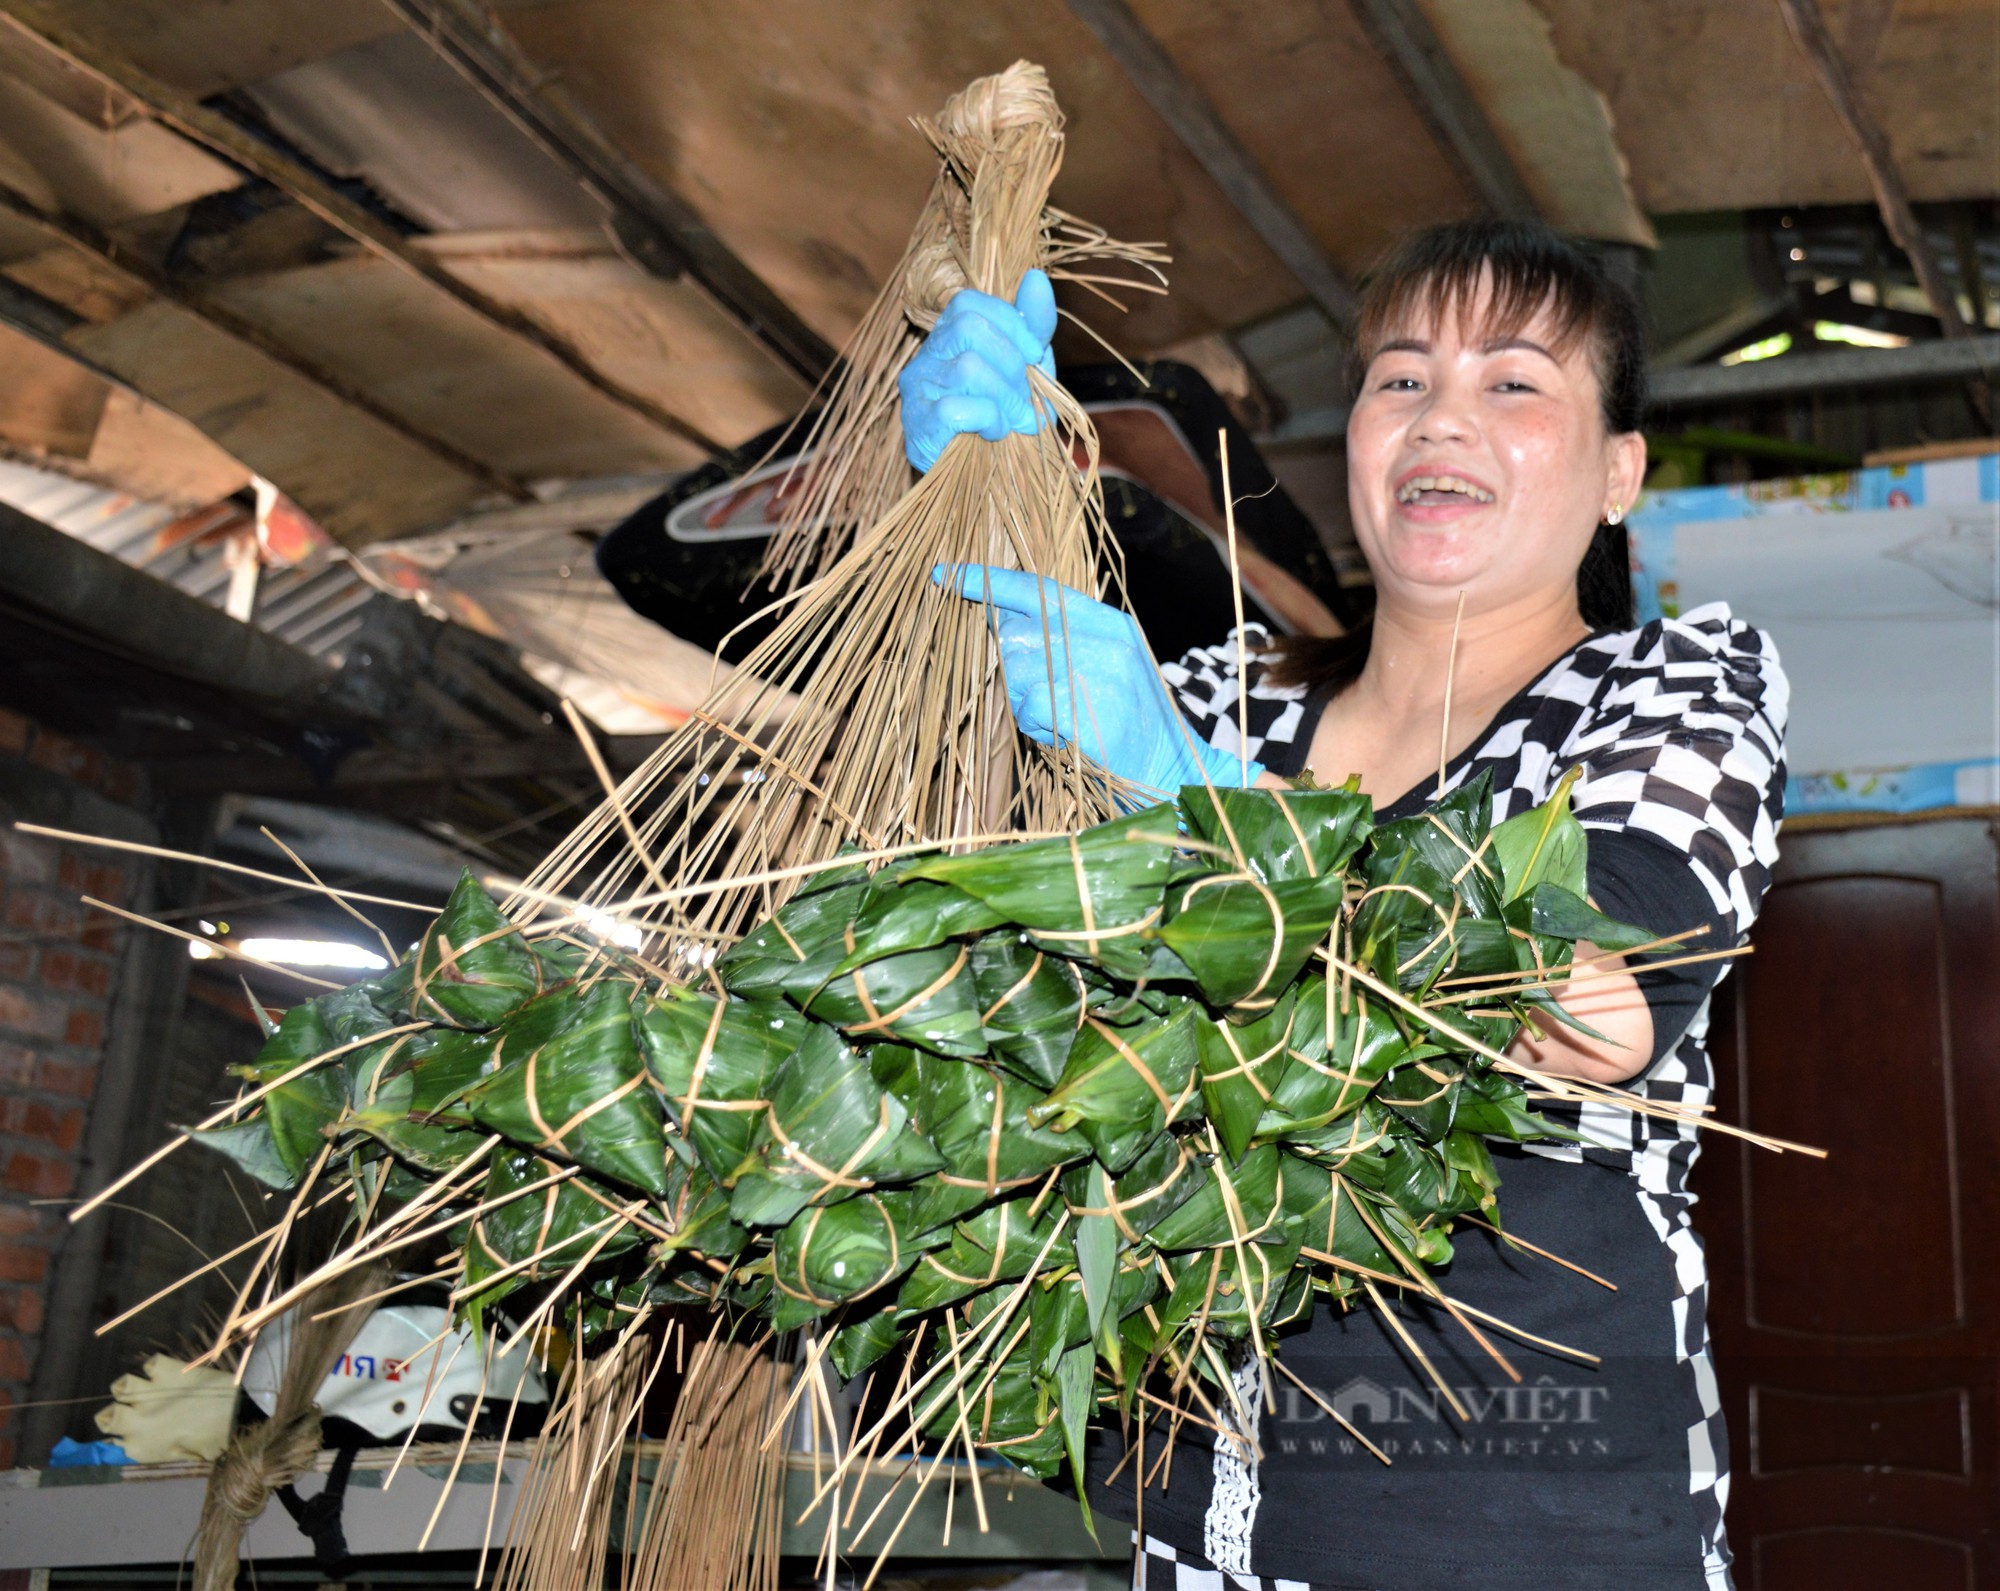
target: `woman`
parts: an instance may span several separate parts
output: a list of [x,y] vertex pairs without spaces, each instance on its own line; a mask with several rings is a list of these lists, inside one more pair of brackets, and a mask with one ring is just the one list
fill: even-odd
[[[1781,811],[1786,684],[1770,642],[1717,605],[1635,628],[1622,520],[1643,479],[1644,346],[1636,304],[1580,252],[1539,226],[1479,221],[1429,230],[1399,250],[1370,281],[1357,328],[1358,384],[1346,433],[1352,519],[1378,593],[1371,625],[1337,641],[1270,643],[1260,630],[1157,669],[1129,618],[1057,588],[1070,644],[1044,648],[1041,593],[1026,575],[969,569],[961,589],[990,596],[1017,718],[1030,735],[1074,741],[1118,774],[1165,791],[1187,781],[1273,783],[1304,770],[1329,785],[1356,773],[1382,819],[1402,817],[1477,774],[1491,776],[1496,820],[1540,802],[1575,768],[1572,803],[1589,836],[1589,890],[1607,915],[1719,946],[1741,943],[1767,886]],[[1494,1147],[1508,1227],[1618,1290],[1459,1222],[1444,1283],[1450,1295],[1529,1332],[1600,1356],[1597,1365],[1508,1341],[1519,1387],[1429,1305],[1397,1303],[1399,1321],[1458,1395],[1459,1417],[1376,1313],[1326,1308],[1281,1346],[1282,1361],[1392,1453],[1386,1469],[1288,1385],[1261,1416],[1256,1458],[1183,1440],[1167,1492],[1132,1496],[1132,1464],[1106,1489],[1123,1442],[1105,1431],[1093,1467],[1093,1503],[1144,1524],[1139,1574],[1153,1591],[1242,1586],[1727,1588],[1725,1440],[1706,1342],[1703,1253],[1687,1221],[1693,1130],[1621,1110],[1595,1107],[1569,1118],[1584,1143]],[[1575,979],[1561,1000],[1603,1038],[1561,1030],[1519,1048],[1537,1066],[1687,1107],[1708,1101],[1707,999],[1720,963],[1636,975],[1614,959]],[[1043,362],[1053,320],[1044,286],[1028,283],[1021,311],[992,299],[956,301],[904,378],[905,431],[921,468],[954,432],[1034,428],[1025,368]],[[1245,1408],[1264,1402],[1254,1357],[1239,1375]]]

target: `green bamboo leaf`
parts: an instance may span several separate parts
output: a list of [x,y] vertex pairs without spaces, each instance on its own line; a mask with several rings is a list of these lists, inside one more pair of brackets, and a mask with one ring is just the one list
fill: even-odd
[[1111,1182],[1102,1164],[1091,1164],[1088,1188],[1089,1207],[1076,1218],[1075,1242],[1079,1277],[1086,1306],[1087,1326],[1094,1337],[1100,1329],[1110,1300],[1111,1287],[1119,1248],[1119,1234],[1111,1208]]
[[985,901],[951,885],[903,875],[903,864],[892,864],[874,878],[851,922],[854,950],[835,966],[833,975],[837,977],[871,960],[894,954],[933,948],[998,927],[1006,918]]
[[1653,942],[1659,936],[1643,927],[1618,923],[1602,915],[1573,892],[1559,885],[1545,882],[1538,884],[1506,907],[1506,920],[1511,926],[1539,935],[1575,942],[1587,941],[1606,951],[1625,952]]
[[662,1203],[672,1234],[656,1244],[661,1254],[692,1253],[733,1264],[751,1242],[750,1233],[730,1220],[729,1195],[699,1162],[692,1165],[677,1155],[667,1163],[667,1193]]
[[943,1058],[895,1046],[878,1046],[870,1057],[873,1074],[903,1102],[918,1130],[936,1146],[945,1163],[942,1171],[914,1190],[920,1225],[941,1224],[998,1195],[1042,1180],[1047,1171],[1088,1153],[1079,1139],[1030,1125],[1026,1114],[1042,1093],[991,1067]]
[[1166,1125],[1192,1116],[1198,1094],[1193,1009],[1183,1003],[1164,1019],[1141,1012],[1142,1019],[1122,1027],[1090,1016],[1076,1040],[1058,1087],[1026,1113],[1029,1122],[1061,1132],[1080,1130],[1108,1171],[1121,1173]]
[[347,1058],[348,1125],[369,1135],[405,1162],[434,1174],[453,1169],[478,1147],[483,1135],[470,1130],[472,1116],[458,1104],[463,1093],[493,1068],[495,1035],[450,1028],[432,1028],[352,1052]]
[[364,1112],[352,1115],[350,1125],[367,1134],[398,1158],[416,1168],[435,1175],[453,1170],[485,1143],[484,1135],[476,1131],[444,1124],[418,1116],[392,1115]]
[[1492,832],[1491,854],[1498,860],[1504,881],[1503,901],[1511,902],[1545,881],[1580,895],[1584,892],[1587,857],[1586,835],[1571,811],[1569,795],[1582,769],[1575,767],[1563,776],[1549,800],[1498,825]]
[[498,1040],[499,1069],[466,1093],[466,1102],[477,1122],[529,1149],[556,1152],[585,1167],[658,1196],[666,1192],[661,1104],[646,1082],[633,1025],[634,985],[605,976],[583,991],[568,988],[543,997],[511,1019]]
[[1322,978],[1311,977],[1300,985],[1289,1044],[1289,1065],[1279,1076],[1271,1102],[1255,1127],[1258,1138],[1278,1138],[1314,1132],[1357,1110],[1381,1078],[1409,1052],[1409,1044],[1389,1009],[1357,985],[1336,994]]
[[822,875],[717,960],[714,969],[729,992],[744,998],[771,998],[782,995],[803,1001],[821,986],[848,952],[845,935],[869,892],[865,870],[856,866]]
[[1169,1330],[1203,1321],[1206,1332],[1231,1340],[1241,1340],[1250,1333],[1252,1299],[1268,1314],[1283,1299],[1283,1285],[1295,1257],[1288,1258],[1284,1251],[1259,1244],[1245,1244],[1239,1252],[1231,1247],[1196,1250],[1164,1259],[1175,1284],[1160,1312],[1162,1327]]
[[[1058,1362],[1054,1382],[1064,1443],[1079,1498],[1087,1498],[1085,1448],[1088,1427],[1096,1412],[1095,1377],[1096,1353],[1089,1345],[1070,1349]],[[1083,1505],[1086,1526],[1096,1538],[1086,1499]]]
[[1397,1122],[1427,1143],[1438,1143],[1454,1128],[1464,1072],[1463,1065],[1449,1058],[1431,1057],[1397,1067],[1385,1077],[1376,1092],[1376,1102],[1391,1112]]
[[807,1207],[776,1233],[773,1240],[773,1281],[779,1295],[768,1316],[775,1330],[795,1329],[844,1301],[868,1293],[906,1271],[918,1256],[900,1237],[897,1221],[883,1198],[867,1193],[837,1204]]
[[[1184,1138],[1162,1131],[1111,1182],[1113,1218],[1120,1234],[1130,1244],[1148,1236],[1154,1226],[1187,1198],[1199,1184],[1197,1160]],[[1089,1165],[1071,1167],[1063,1173],[1062,1190],[1065,1201],[1074,1212],[1105,1208],[1092,1202],[1090,1195]]]
[[638,1038],[649,1076],[710,1174],[727,1188],[751,1152],[762,1118],[761,1101],[778,1066],[801,1045],[816,1025],[795,1010],[776,1001],[724,999],[680,988],[643,1003],[637,1015]]
[[1256,1021],[1241,1025],[1215,1021],[1197,1013],[1196,1036],[1204,1109],[1231,1160],[1240,1159],[1291,1065],[1290,1048],[1297,1007],[1289,990],[1274,1009]]
[[1240,1163],[1231,1166],[1212,1161],[1196,1166],[1194,1191],[1171,1213],[1155,1224],[1147,1236],[1156,1247],[1168,1251],[1215,1247],[1241,1240],[1268,1244],[1282,1241],[1286,1234],[1279,1216],[1282,1206],[1282,1167],[1287,1157],[1273,1144],[1249,1150]]
[[542,965],[525,939],[489,897],[469,870],[464,870],[442,913],[424,933],[415,956],[413,998],[417,1014],[464,1026],[489,1027],[499,1023],[544,989]]
[[873,1079],[867,1059],[844,1044],[832,1029],[816,1025],[799,1049],[780,1065],[771,1080],[769,1101],[750,1154],[732,1186],[732,1210],[735,1220],[751,1226],[784,1225],[811,1202],[836,1202],[884,1182],[907,1181],[940,1169],[944,1161],[929,1141],[911,1127],[905,1107]]
[[1519,1141],[1553,1138],[1575,1140],[1579,1135],[1526,1108],[1526,1089],[1519,1083],[1486,1065],[1471,1066],[1461,1090],[1456,1119],[1457,1129],[1473,1134],[1503,1137]]
[[[259,1107],[269,1129],[273,1147],[293,1184],[326,1146],[328,1129],[343,1118],[348,1103],[345,1076],[338,1064],[321,1063],[266,1093]],[[252,1080],[263,1085],[334,1049],[340,1043],[325,1021],[324,1008],[316,1001],[286,1011],[275,1033],[244,1072]]]
[[298,1174],[279,1151],[268,1118],[260,1115],[247,1121],[220,1128],[188,1131],[195,1142],[224,1155],[259,1182],[274,1189],[289,1190],[296,1186]]
[[950,945],[875,958],[833,975],[801,1001],[809,1015],[838,1026],[857,1042],[900,1040],[950,1056],[983,1056],[987,1051],[966,946]]
[[1038,948],[1023,931],[1010,930],[982,935],[971,945],[971,964],[975,994],[982,1017],[984,1036],[996,1061],[1044,1088],[1053,1087],[1060,1077],[1081,1020],[1086,993],[1085,981],[1073,962]]
[[1448,1136],[1442,1147],[1447,1164],[1457,1173],[1478,1189],[1480,1206],[1490,1210],[1495,1201],[1500,1180],[1490,1153],[1482,1137],[1461,1127]]
[[1003,1361],[976,1400],[965,1386],[947,1391],[951,1377],[941,1377],[936,1393],[918,1400],[917,1422],[926,1435],[947,1440],[962,1417],[982,1447],[1035,1477],[1045,1479],[1058,1473],[1066,1457],[1060,1421],[1052,1410],[1044,1411],[1040,1388],[1024,1353],[1018,1350]]
[[1330,1255],[1378,1276],[1402,1275],[1397,1259],[1384,1244],[1383,1238],[1395,1242],[1387,1231],[1379,1235],[1358,1209],[1353,1185],[1340,1173],[1290,1157],[1283,1178],[1284,1208],[1298,1221],[1303,1248]]
[[1483,771],[1418,815],[1379,826],[1372,835],[1365,863],[1365,876],[1371,888],[1389,881],[1400,872],[1405,883],[1414,883],[1428,891],[1443,885],[1438,901],[1447,906],[1455,898],[1463,911],[1488,919],[1498,914],[1502,901],[1503,876],[1488,844],[1492,807],[1490,774]]
[[857,1316],[850,1312],[835,1332],[827,1349],[827,1356],[843,1382],[852,1382],[865,1370],[881,1360],[904,1339],[905,1333],[892,1307],[869,1309],[863,1306],[865,1311]]
[[1210,874],[1167,891],[1167,917],[1159,937],[1189,970],[1209,1005],[1268,1009],[1298,973],[1341,911],[1343,884],[1341,875],[1269,885],[1243,874]]
[[[898,1318],[904,1319],[1026,1275],[1055,1231],[1056,1212],[1048,1207],[1031,1216],[1032,1197],[1024,1196],[991,1204],[955,1224],[937,1252],[924,1254],[903,1284],[897,1299]],[[1052,1269],[1068,1260],[1067,1243],[1061,1240],[1043,1259],[1043,1269]]]
[[919,858],[908,875],[950,884],[978,898],[1031,935],[1044,949],[1097,963],[1128,978],[1143,974],[1146,963],[1146,933],[1158,922],[1178,828],[1174,807],[1160,806],[1093,827],[1074,837],[1003,845],[962,855]]
[[[1481,1207],[1488,1191],[1440,1147],[1411,1138],[1399,1139],[1385,1162],[1384,1192],[1407,1214],[1418,1219],[1424,1216],[1449,1216]],[[1483,1168],[1492,1177],[1490,1159]],[[1460,1153],[1459,1160],[1470,1159],[1469,1153]],[[1466,1137],[1465,1142],[1476,1145],[1477,1140]]]
[[[622,1199],[607,1190],[576,1177],[523,1194],[478,1215],[462,1239],[465,1265],[460,1285],[472,1290],[513,1266],[521,1266],[482,1291],[481,1303],[489,1304],[520,1285],[561,1275],[602,1242],[597,1257],[605,1263],[640,1245],[640,1230],[615,1218]],[[481,1202],[501,1199],[551,1177],[564,1169],[556,1163],[525,1152],[507,1151],[497,1155],[483,1186]],[[583,1191],[591,1185],[597,1197]]]
[[1270,884],[1338,876],[1368,836],[1372,823],[1372,803],[1366,795],[1346,790],[1213,789],[1192,785],[1181,788],[1180,803],[1190,835],[1241,858],[1256,877]]
[[1064,1277],[1040,1276],[1030,1290],[1027,1307],[1030,1325],[1027,1345],[1030,1359],[1038,1375],[1053,1376],[1060,1360],[1068,1350],[1091,1343],[1088,1307],[1079,1278],[1072,1274]]
[[[1030,1358],[1038,1375],[1052,1377],[1059,1359],[1067,1351],[1093,1342],[1088,1306],[1078,1272],[1070,1268],[1045,1280],[1038,1278],[1028,1304],[1030,1327],[1027,1341]],[[1109,1297],[1097,1337],[1106,1363],[1116,1371],[1127,1338],[1122,1327],[1159,1296],[1161,1286],[1152,1255],[1148,1251],[1128,1250],[1120,1256],[1110,1282]],[[1135,1362],[1144,1363],[1143,1351]]]
[[535,940],[531,946],[541,970],[543,990],[552,990],[588,977],[594,970],[601,972],[613,964],[602,944],[560,934]]

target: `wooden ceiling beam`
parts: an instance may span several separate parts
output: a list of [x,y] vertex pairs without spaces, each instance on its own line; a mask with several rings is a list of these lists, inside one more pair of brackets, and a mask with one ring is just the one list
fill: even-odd
[[1214,108],[1121,0],[1068,0],[1070,10],[1099,40],[1151,106],[1199,162],[1257,234],[1341,330],[1352,330],[1358,303],[1353,288],[1287,202],[1276,192],[1260,165],[1222,121]]
[[688,421],[602,372],[572,341],[519,310],[462,281],[376,215],[344,195],[317,172],[229,118],[150,75],[103,42],[83,36],[63,24],[48,0],[0,0],[0,14],[24,35],[99,82],[139,103],[149,116],[250,175],[262,179],[378,257],[447,296],[491,326],[549,356],[603,396],[665,432],[717,456],[724,446]]
[[1974,378],[2000,360],[2000,336],[1929,340],[1889,349],[1850,349],[1800,354],[1727,366],[1706,364],[1661,372],[1653,377],[1651,403],[1657,409],[1686,407],[1707,402],[1736,401],[1808,391]]
[[[1976,343],[1980,341],[1962,315],[1956,293],[1915,216],[1906,186],[1885,132],[1861,98],[1845,60],[1830,35],[1817,0],[1776,0],[1777,6],[1802,54],[1818,79],[1838,119],[1857,146],[1886,230],[1907,258],[1948,339]],[[1992,404],[1982,366],[1975,368],[1971,396],[1983,422],[1992,424]]]
[[1364,27],[1398,70],[1414,103],[1459,165],[1489,212],[1511,219],[1539,219],[1541,213],[1511,156],[1415,0],[1350,0]]
[[699,285],[732,321],[808,384],[816,384],[832,366],[836,352],[687,205],[609,141],[560,92],[560,86],[523,54],[495,18],[465,0],[383,0],[425,43],[564,169],[606,211],[620,244],[640,267],[671,281],[684,275]]
[[[458,472],[515,501],[530,502],[534,495],[523,481],[489,465],[384,406],[369,393],[281,341],[207,295],[159,271],[79,219],[44,212],[4,187],[0,187],[0,211],[30,224],[54,241],[84,254],[101,267],[178,306],[221,335],[247,345],[346,406],[376,422]],[[39,297],[16,287],[11,294],[0,294],[0,315],[10,320],[8,300],[20,300],[11,307],[25,316]],[[67,346],[61,335],[38,335],[38,339],[98,373],[98,367]],[[41,312],[21,327],[56,328],[45,299]],[[113,376],[118,384],[131,390],[131,381]],[[74,320],[65,332],[82,323]]]

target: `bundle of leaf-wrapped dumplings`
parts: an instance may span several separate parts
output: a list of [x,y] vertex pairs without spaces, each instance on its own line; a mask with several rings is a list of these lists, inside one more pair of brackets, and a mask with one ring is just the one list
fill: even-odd
[[1368,799],[1350,790],[1183,790],[1180,799],[1065,837],[830,866],[687,986],[671,986],[634,956],[559,927],[522,931],[467,876],[402,967],[290,1010],[246,1075],[266,1091],[247,1119],[202,1137],[278,1188],[333,1165],[370,1211],[427,1198],[455,1249],[457,1301],[471,1315],[520,1288],[598,1332],[652,1300],[692,1300],[830,1334],[825,1356],[846,1377],[915,1340],[911,1422],[1045,1476],[1079,1455],[1085,1425],[1161,1372],[1214,1385],[1231,1351],[1374,1278],[1416,1282],[1449,1257],[1452,1217],[1493,1208],[1497,1181],[1484,1139],[1548,1136],[1519,1082],[1478,1052],[1503,1052],[1526,1020],[1566,1021],[1553,1001],[1577,940],[1633,949],[1649,936],[1605,920],[1584,902],[1584,843],[1566,796],[1493,827],[1483,779],[1414,818],[1374,828]]

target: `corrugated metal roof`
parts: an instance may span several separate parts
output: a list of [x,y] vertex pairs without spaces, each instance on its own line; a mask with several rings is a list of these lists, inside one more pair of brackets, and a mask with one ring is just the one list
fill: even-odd
[[[0,460],[0,501],[222,610],[232,582],[227,553],[233,536],[255,527],[254,509],[234,497],[188,512],[21,462]],[[296,562],[268,567],[261,572],[251,619],[256,626],[338,666],[343,643],[361,626],[360,609],[375,592],[345,550],[315,532]]]

